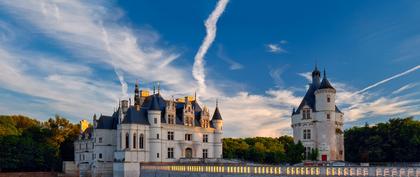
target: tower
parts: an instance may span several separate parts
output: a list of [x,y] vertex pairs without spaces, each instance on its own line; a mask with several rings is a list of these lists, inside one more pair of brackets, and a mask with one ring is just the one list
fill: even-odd
[[216,102],[216,107],[211,121],[215,129],[214,138],[214,157],[218,158],[222,158],[222,146],[223,124],[223,120],[218,107],[218,99]]
[[158,98],[155,93],[152,97],[152,98],[150,106],[148,110],[148,120],[150,124],[150,138],[149,142],[150,146],[150,152],[149,156],[151,162],[160,162],[162,161],[162,157],[161,140],[161,112],[158,100]]
[[308,156],[312,149],[317,149],[319,152],[318,160],[329,161],[344,160],[344,149],[343,126],[343,114],[337,107],[335,103],[336,95],[336,91],[327,78],[326,72],[324,69],[324,73],[321,83],[320,80],[320,73],[316,65],[314,70],[312,73],[312,82],[308,90],[298,108],[292,110],[292,124],[294,141],[296,142],[301,141],[305,148],[305,155]]

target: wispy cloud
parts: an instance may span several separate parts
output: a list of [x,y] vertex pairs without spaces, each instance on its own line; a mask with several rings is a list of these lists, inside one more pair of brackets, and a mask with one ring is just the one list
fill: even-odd
[[312,73],[310,72],[306,72],[302,73],[298,73],[298,75],[304,77],[308,82],[312,82]]
[[413,72],[419,69],[420,69],[420,65],[418,65],[414,67],[401,73],[397,74],[393,76],[380,81],[369,86],[365,88],[354,93],[354,94],[358,94],[366,91],[373,88],[390,81],[392,80],[408,74]]
[[278,44],[270,43],[272,44],[267,44],[266,47],[267,47],[267,51],[273,53],[284,53],[288,52],[284,49]]
[[405,91],[415,87],[419,84],[416,83],[410,83],[406,85],[405,85],[402,87],[392,92],[392,94],[398,94]]
[[217,56],[224,61],[230,65],[229,68],[231,70],[238,70],[244,68],[242,67],[244,66],[239,63],[235,61],[226,55],[226,54],[222,45],[219,45],[218,47]]
[[217,22],[219,18],[223,13],[229,0],[219,0],[215,8],[208,18],[205,23],[206,31],[206,35],[195,57],[192,73],[194,78],[198,83],[199,92],[199,96],[205,93],[206,91],[206,82],[205,84],[206,76],[204,66],[204,57],[214,40],[215,40],[217,28]]

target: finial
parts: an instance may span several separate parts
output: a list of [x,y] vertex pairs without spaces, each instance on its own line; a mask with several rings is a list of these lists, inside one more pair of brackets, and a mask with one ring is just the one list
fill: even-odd
[[160,82],[158,80],[158,92],[156,93],[160,94]]
[[324,67],[324,77],[326,77],[326,69]]
[[194,95],[194,101],[197,101],[197,92],[195,90]]
[[153,84],[153,94],[155,94],[156,86],[155,81]]
[[216,102],[216,107],[218,107],[218,102],[219,102],[217,97]]

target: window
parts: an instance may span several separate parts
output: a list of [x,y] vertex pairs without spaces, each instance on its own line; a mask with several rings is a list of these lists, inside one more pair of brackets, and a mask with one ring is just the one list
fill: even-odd
[[310,119],[311,118],[310,115],[310,109],[305,108],[303,111],[303,115],[302,113],[303,118],[301,119]]
[[330,115],[331,114],[327,113],[327,119],[330,119]]
[[158,139],[160,139],[160,137],[158,133],[156,137]]
[[170,159],[174,158],[174,148],[168,148],[168,158]]
[[203,158],[208,158],[208,150],[207,149],[203,149]]
[[102,153],[99,153],[99,159],[102,159]]
[[192,134],[185,134],[185,140],[187,141],[191,141],[192,139]]
[[304,129],[303,132],[303,139],[311,139],[311,130],[307,129]]
[[170,132],[169,130],[168,135],[168,140],[174,140],[174,132]]
[[137,139],[136,133],[134,133],[133,136],[133,149],[136,149]]
[[157,158],[159,158],[160,154],[158,152],[157,154]]
[[120,145],[120,149],[122,149],[122,133],[120,133],[120,143],[119,141]]
[[99,143],[102,143],[102,137],[99,137]]
[[79,150],[83,149],[82,148],[81,146],[82,146],[81,142],[79,145]]
[[208,141],[208,136],[209,135],[205,134],[203,136],[203,142],[207,143]]
[[157,124],[157,118],[154,118],[154,124]]
[[327,98],[327,102],[330,102],[331,100],[329,95]]
[[144,138],[143,134],[140,134],[139,137],[139,148],[142,149],[144,148]]
[[86,148],[87,150],[88,148],[88,143],[85,144]]
[[174,115],[168,115],[168,123],[171,124],[175,124],[175,122]]
[[128,149],[129,147],[129,135],[130,134],[126,133],[125,142],[125,148]]

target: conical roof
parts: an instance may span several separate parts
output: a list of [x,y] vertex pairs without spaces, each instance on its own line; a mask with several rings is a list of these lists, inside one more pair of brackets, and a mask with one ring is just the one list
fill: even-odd
[[325,70],[324,71],[324,76],[319,88],[320,89],[325,89],[329,88],[330,89],[334,89],[335,91],[335,89],[330,83],[327,78]]
[[153,95],[149,109],[150,110],[160,110],[160,107],[158,101],[158,97],[157,99],[156,95]]
[[219,111],[218,107],[217,106],[213,115],[212,120],[222,120],[222,117]]

